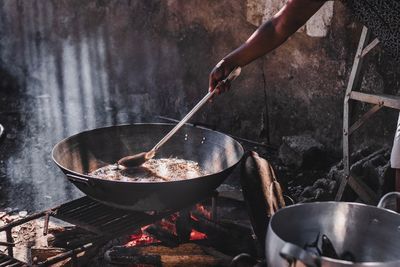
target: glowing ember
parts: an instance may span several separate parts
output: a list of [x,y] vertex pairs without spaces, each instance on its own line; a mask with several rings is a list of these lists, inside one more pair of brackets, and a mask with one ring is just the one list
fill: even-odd
[[207,235],[203,233],[197,231],[193,229],[192,230],[190,234],[190,240],[202,240],[207,238]]
[[155,238],[151,236],[146,234],[144,231],[148,226],[144,226],[146,227],[143,227],[138,231],[130,236],[130,241],[124,246],[131,247],[141,245],[157,243],[160,243],[160,241]]
[[159,222],[155,224],[157,225],[171,233],[175,235],[177,235],[176,226],[175,224],[179,216],[179,213],[175,213],[166,218],[163,219]]
[[205,206],[204,206],[200,204],[196,204],[196,210],[200,212],[202,214],[208,219],[211,219],[211,212],[206,209]]

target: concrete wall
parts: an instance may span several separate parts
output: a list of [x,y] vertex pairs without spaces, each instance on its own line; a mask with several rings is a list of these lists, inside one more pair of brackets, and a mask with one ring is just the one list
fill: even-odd
[[[53,188],[59,184],[50,159],[51,147],[62,138],[85,129],[120,123],[129,123],[153,120],[153,116],[160,115],[180,118],[206,93],[209,71],[223,56],[246,40],[259,24],[279,8],[283,1],[268,0],[148,0],[144,1],[122,0],[1,0],[0,5],[0,64],[2,75],[2,118],[8,126],[19,125],[6,141],[14,150],[13,154],[4,159],[4,175],[14,177],[31,184],[30,176],[42,176],[53,177],[54,181],[46,186]],[[342,103],[344,92],[360,30],[353,22],[342,4],[331,2],[302,29],[277,50],[246,67],[230,92],[205,107],[193,120],[217,126],[218,130],[249,138],[265,141],[269,135],[272,143],[279,145],[282,136],[309,132],[331,149],[340,150],[341,138]],[[399,69],[386,54],[378,51],[371,56],[373,64],[367,68],[368,75],[364,82],[368,89],[389,93],[396,93],[395,87],[399,82]],[[394,112],[383,112],[365,134],[359,135],[359,143],[369,136],[375,141],[390,141],[396,120]],[[40,165],[45,162],[45,170],[28,169],[15,172],[11,164]],[[46,191],[41,184],[36,186],[39,193]],[[7,115],[11,109],[14,113]]]
[[[58,132],[66,123],[67,131],[74,132],[99,125],[148,119],[150,115],[163,114],[175,117],[181,117],[207,90],[207,73],[219,59],[242,42],[256,29],[255,25],[269,18],[286,1],[278,0],[206,1],[202,0],[178,1],[109,1],[105,0],[91,1],[27,1],[7,0],[1,2],[1,65],[18,79],[28,92],[34,86],[36,95],[49,94],[49,107],[54,114],[64,113],[66,121],[58,122],[59,115],[47,118],[55,120],[54,131]],[[287,43],[266,57],[245,68],[242,77],[235,85],[233,91],[206,108],[197,120],[219,125],[221,129],[247,137],[256,138],[259,133],[265,106],[265,88],[270,105],[270,128],[272,140],[278,143],[281,135],[307,130],[315,131],[325,142],[332,141],[338,144],[342,97],[358,35],[358,29],[351,23],[342,5],[331,1],[326,4],[322,11],[308,22],[304,29],[291,38]],[[98,111],[105,109],[110,112],[107,118],[97,118]],[[262,17],[258,23],[251,17]],[[58,95],[63,103],[56,103]],[[262,84],[264,74],[266,79],[266,85]],[[84,114],[87,119],[79,121]],[[252,9],[251,4],[259,7]]]

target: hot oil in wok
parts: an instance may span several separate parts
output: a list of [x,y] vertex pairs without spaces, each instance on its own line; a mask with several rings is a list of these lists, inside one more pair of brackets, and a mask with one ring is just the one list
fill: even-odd
[[175,181],[199,177],[208,174],[203,170],[201,169],[198,163],[193,161],[175,158],[161,158],[159,159],[151,159],[143,164],[142,166],[134,168],[123,168],[116,165],[118,164],[108,165],[89,173],[89,175],[108,180],[132,181],[139,182],[152,182]]

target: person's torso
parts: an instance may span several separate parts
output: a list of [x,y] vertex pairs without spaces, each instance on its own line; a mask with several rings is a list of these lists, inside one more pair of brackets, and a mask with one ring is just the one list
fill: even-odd
[[376,37],[380,40],[382,45],[385,50],[392,54],[395,59],[399,61],[400,59],[400,0],[342,0],[350,9],[357,19],[371,30]]

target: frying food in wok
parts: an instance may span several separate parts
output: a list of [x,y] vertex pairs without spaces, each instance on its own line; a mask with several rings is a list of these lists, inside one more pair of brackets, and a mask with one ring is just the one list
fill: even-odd
[[95,200],[116,208],[140,211],[162,211],[182,208],[197,202],[214,193],[214,191],[233,170],[238,164],[244,153],[243,148],[237,141],[224,134],[199,127],[185,126],[173,136],[158,154],[158,158],[168,158],[172,155],[178,158],[195,161],[208,174],[195,178],[176,181],[150,182],[152,181],[142,182],[103,179],[88,174],[101,167],[116,162],[125,155],[131,155],[139,152],[137,148],[146,147],[151,147],[155,140],[159,140],[175,126],[168,124],[134,124],[105,127],[79,133],[61,141],[53,148],[53,159],[65,174],[67,178],[83,192]]
[[107,180],[112,180],[142,182],[153,182],[174,181],[194,178],[203,176],[207,174],[204,170],[202,170],[197,162],[176,158],[160,158],[158,159],[151,159],[138,167],[132,168],[125,168],[116,164],[108,165],[95,170],[95,171],[89,173],[88,175]]

